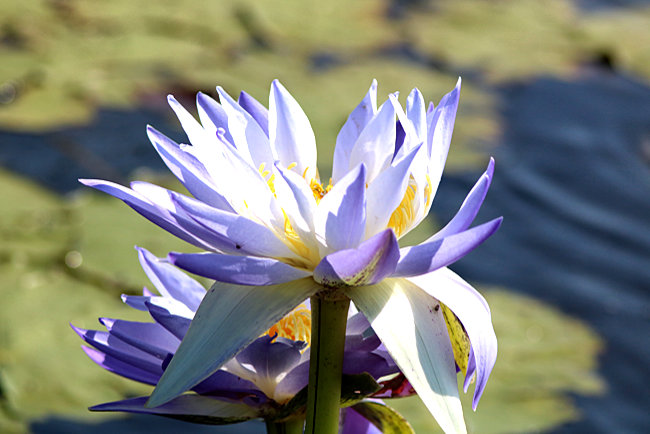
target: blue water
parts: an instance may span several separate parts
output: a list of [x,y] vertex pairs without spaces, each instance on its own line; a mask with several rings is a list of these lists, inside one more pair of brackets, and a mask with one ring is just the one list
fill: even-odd
[[[607,382],[607,395],[593,398],[575,397],[584,419],[552,431],[578,433],[642,433],[650,428],[650,221],[650,88],[645,84],[612,73],[595,73],[579,82],[545,78],[500,89],[504,134],[495,154],[497,163],[494,180],[478,222],[503,214],[504,222],[498,234],[453,267],[469,280],[505,286],[548,302],[590,324],[605,341],[605,349],[599,361],[599,371]],[[445,178],[433,206],[443,221],[450,218],[477,174]]]

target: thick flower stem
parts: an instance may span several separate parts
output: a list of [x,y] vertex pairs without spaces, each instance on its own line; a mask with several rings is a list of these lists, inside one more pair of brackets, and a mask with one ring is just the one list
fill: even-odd
[[346,297],[333,297],[326,293],[311,297],[312,326],[306,426],[305,434],[334,434],[338,433],[339,423],[340,395],[346,327],[350,300]]
[[277,423],[267,420],[266,422],[267,434],[302,434],[304,426],[304,420],[299,418]]

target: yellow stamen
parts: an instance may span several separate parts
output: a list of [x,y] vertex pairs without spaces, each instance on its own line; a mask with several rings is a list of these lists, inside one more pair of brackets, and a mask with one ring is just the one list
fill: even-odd
[[[417,217],[414,203],[417,191],[417,185],[413,176],[411,176],[404,196],[401,202],[391,215],[387,227],[393,229],[397,237],[399,238],[411,228],[414,222]],[[427,174],[426,179],[426,184],[424,188],[424,192],[426,207],[430,206],[432,199],[432,188],[429,176]]]
[[297,341],[301,341],[305,342],[309,345],[311,341],[311,313],[304,303],[294,309],[286,316],[268,330],[267,334],[271,336],[275,335]]

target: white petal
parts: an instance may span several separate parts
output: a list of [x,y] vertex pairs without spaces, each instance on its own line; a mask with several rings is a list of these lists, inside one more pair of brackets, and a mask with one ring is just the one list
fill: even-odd
[[466,429],[458,393],[454,357],[441,308],[435,309],[439,302],[416,286],[404,279],[386,279],[376,285],[346,289],[346,293],[370,321],[373,329],[443,430],[448,433],[465,433]]
[[367,173],[366,179],[369,184],[377,175],[389,165],[393,157],[394,153],[396,134],[395,110],[393,104],[389,102],[385,102],[379,109],[378,113],[370,120],[359,136],[350,154],[350,167],[355,167],[363,163],[366,165]]
[[298,103],[281,84],[278,80],[274,80],[271,87],[269,103],[269,138],[271,146],[281,164],[285,167],[293,163],[297,163],[297,172],[301,174],[307,169],[306,179],[316,178],[316,145],[314,133],[307,117]]
[[222,106],[228,117],[228,130],[232,137],[238,151],[241,155],[248,163],[257,168],[263,163],[268,169],[277,158],[273,153],[270,146],[268,138],[255,119],[247,112],[220,87],[216,87],[218,92]]
[[366,95],[356,108],[351,113],[339,133],[337,137],[333,160],[332,180],[335,184],[347,173],[350,167],[350,162],[349,162],[351,151],[359,136],[367,124],[377,112],[377,81],[374,79]]

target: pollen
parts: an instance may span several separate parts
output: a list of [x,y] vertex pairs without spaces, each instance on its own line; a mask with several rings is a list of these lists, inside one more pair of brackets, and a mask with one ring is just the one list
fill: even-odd
[[[332,181],[330,177],[329,183],[324,187],[319,179],[313,178],[309,181],[310,190],[311,188],[314,198],[318,204],[322,198],[333,188]],[[306,181],[306,178],[308,169],[307,167],[303,173],[303,177]]]
[[309,347],[311,340],[311,313],[305,304],[301,304],[294,309],[287,315],[269,329],[267,334],[271,336],[275,335],[296,341],[301,341],[306,342]]
[[[398,206],[393,212],[389,220],[387,227],[393,229],[398,239],[411,228],[417,217],[416,204],[417,185],[413,176],[411,176],[404,197]],[[432,188],[429,176],[427,174],[426,179],[426,184],[424,188],[424,195],[425,207],[427,208],[431,205],[432,197]]]

